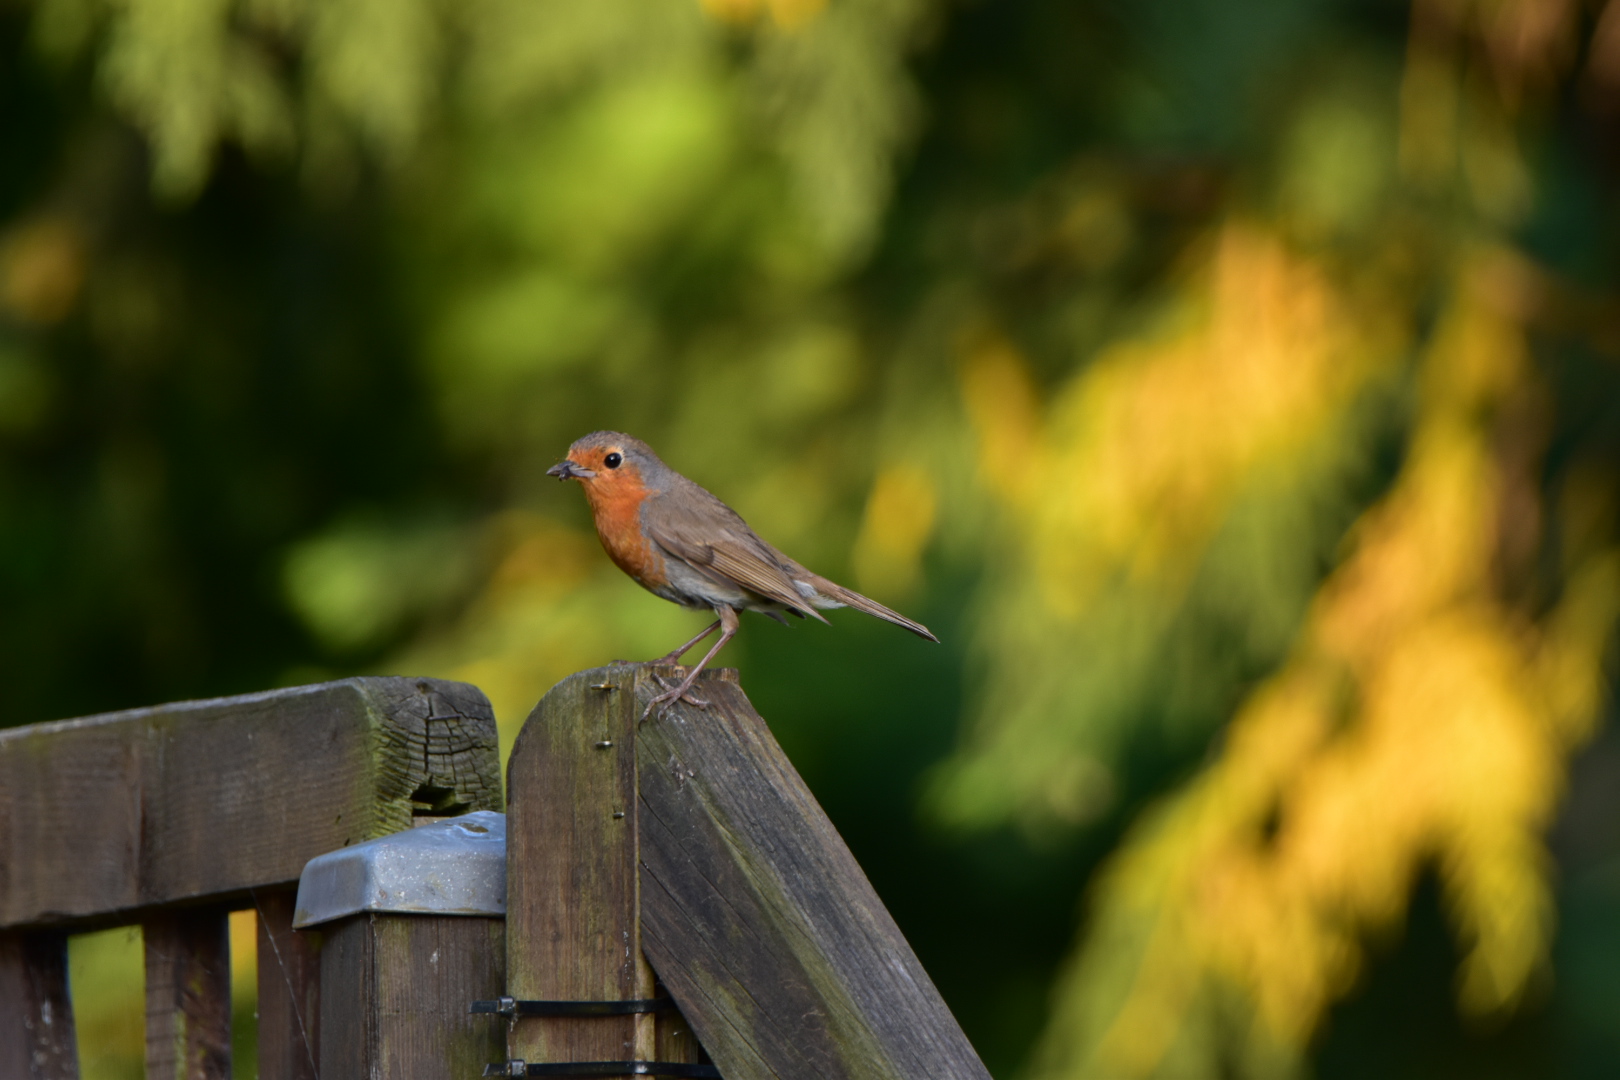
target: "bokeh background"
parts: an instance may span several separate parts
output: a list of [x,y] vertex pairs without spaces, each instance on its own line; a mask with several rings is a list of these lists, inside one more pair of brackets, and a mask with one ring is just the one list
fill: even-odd
[[[663,652],[702,623],[628,583],[598,550],[579,492],[543,477],[574,437],[603,426],[635,432],[798,559],[931,625],[942,647],[849,612],[792,630],[752,617],[725,656],[847,839],[998,1080],[1611,1077],[1620,1069],[1620,747],[1605,684],[1620,587],[1614,516],[1620,457],[1620,0],[4,0],[0,24],[0,723],[13,724],[376,671],[474,681],[494,700],[507,745],[534,700],[572,669]],[[87,1077],[140,1075],[140,941],[123,929],[74,941],[72,970]],[[239,1076],[252,1075],[251,948],[238,951]]]

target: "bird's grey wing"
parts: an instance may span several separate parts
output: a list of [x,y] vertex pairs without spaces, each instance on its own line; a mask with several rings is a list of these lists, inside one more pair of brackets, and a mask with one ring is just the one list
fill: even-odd
[[798,590],[768,544],[755,535],[737,514],[707,491],[692,483],[672,499],[670,491],[643,504],[642,523],[651,539],[663,549],[703,573],[718,575],[734,584],[791,609],[825,621]]

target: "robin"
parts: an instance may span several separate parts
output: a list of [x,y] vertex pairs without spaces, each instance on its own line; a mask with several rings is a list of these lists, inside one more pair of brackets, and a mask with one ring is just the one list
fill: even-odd
[[706,629],[654,663],[676,665],[686,653],[719,628],[721,636],[678,686],[655,697],[643,712],[643,719],[659,706],[680,699],[706,707],[689,693],[700,672],[738,631],[741,611],[757,611],[786,624],[786,614],[827,621],[817,609],[851,607],[898,625],[933,642],[939,641],[925,626],[814,573],[765,542],[733,510],[708,491],[671,469],[642,441],[621,433],[601,430],[574,441],[565,460],[548,470],[548,475],[582,483],[601,543],[612,561],[638,583],[661,598],[694,609],[712,609],[719,618]]

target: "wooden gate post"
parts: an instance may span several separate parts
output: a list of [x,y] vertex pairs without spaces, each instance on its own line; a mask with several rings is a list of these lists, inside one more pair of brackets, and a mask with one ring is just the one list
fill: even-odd
[[465,1080],[481,1076],[485,1064],[500,1058],[503,1039],[499,1029],[468,1013],[468,1002],[500,994],[504,979],[504,925],[500,918],[371,913],[367,911],[324,927],[321,951],[321,1011],[320,1076],[325,1080]]
[[[532,1012],[560,1002],[644,999],[661,983],[680,1010],[656,1014],[684,1030],[679,1047],[661,1037],[648,1014],[571,1019],[523,1016],[523,1000],[510,1001],[515,1017],[505,1075],[564,1075],[556,1063],[664,1061],[636,1069],[638,1075],[715,1076],[725,1080],[989,1080],[989,1075],[841,838],[727,670],[705,672],[695,692],[709,703],[706,709],[680,702],[641,723],[642,709],[680,670],[627,663],[572,675],[548,693],[526,723],[513,750],[508,777],[508,995],[529,1000]],[[707,1072],[690,1065],[699,1050],[713,1058]],[[571,1075],[607,1075],[611,1070],[576,1070]]]
[[[656,670],[647,665],[617,665],[573,675],[552,689],[529,716],[513,747],[508,773],[507,995],[516,1000],[559,1002],[646,1002],[660,996],[655,975],[642,953],[639,866],[636,734],[642,704]],[[698,1063],[702,1054],[679,1011],[671,1010],[592,1016],[518,1016],[511,1021],[506,1048],[510,1060],[543,1063],[649,1061]],[[705,675],[736,680],[734,670]]]
[[477,812],[408,830],[316,858],[304,869],[293,923],[305,933],[319,932],[319,1076],[332,1080],[471,1080],[502,1053],[502,1031],[468,1012],[470,1002],[500,995],[504,982],[504,920],[505,870],[504,815],[492,812]]

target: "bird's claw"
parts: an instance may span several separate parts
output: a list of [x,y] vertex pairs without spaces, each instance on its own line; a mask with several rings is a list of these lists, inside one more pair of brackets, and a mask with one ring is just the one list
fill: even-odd
[[[710,703],[706,700],[696,697],[693,691],[693,683],[689,681],[683,681],[674,689],[666,689],[665,693],[654,699],[655,702],[672,701],[678,698],[700,708],[707,708]],[[655,676],[655,680],[660,687],[665,687],[666,683],[662,678]]]
[[[638,723],[643,723],[659,708],[679,699],[701,709],[707,709],[710,704],[707,700],[696,697],[689,686],[680,685],[656,696],[649,701]],[[654,678],[660,686],[664,685],[663,680]]]

